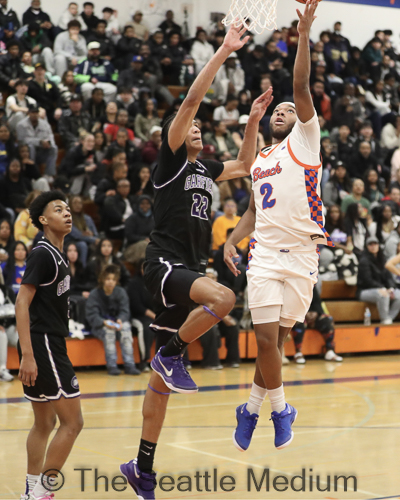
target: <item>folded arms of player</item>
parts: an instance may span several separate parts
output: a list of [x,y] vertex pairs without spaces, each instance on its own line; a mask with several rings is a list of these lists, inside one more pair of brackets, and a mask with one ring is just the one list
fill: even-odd
[[224,162],[224,169],[222,173],[216,180],[220,181],[247,176],[250,174],[250,170],[256,156],[257,138],[259,130],[259,121],[263,118],[268,107],[271,103],[273,99],[272,91],[273,92],[272,86],[253,102],[250,113],[248,122],[245,130],[243,142],[236,160]]
[[29,308],[36,292],[36,287],[31,284],[22,284],[18,294],[15,306],[17,328],[22,356],[18,378],[22,381],[23,384],[29,387],[35,385],[35,381],[37,377],[38,371],[32,348],[30,333],[30,323]]
[[224,260],[227,266],[235,276],[238,276],[240,273],[233,261],[232,258],[239,258],[235,246],[246,237],[253,233],[255,229],[256,211],[254,198],[254,194],[252,191],[248,208],[227,240],[224,246]]
[[245,26],[235,27],[233,23],[226,35],[222,45],[198,75],[191,87],[176,116],[171,125],[168,135],[168,141],[170,149],[175,153],[180,148],[184,142],[202,101],[213,81],[219,69],[231,53],[240,49],[248,42],[249,37],[241,38],[246,32]]
[[311,26],[316,16],[314,16],[318,4],[317,0],[308,0],[303,14],[297,8],[296,10],[299,18],[299,22],[297,27],[299,35],[299,39],[294,68],[293,79],[294,102],[296,107],[297,116],[302,123],[306,123],[313,118],[315,112],[309,86],[311,66],[310,55],[309,37]]

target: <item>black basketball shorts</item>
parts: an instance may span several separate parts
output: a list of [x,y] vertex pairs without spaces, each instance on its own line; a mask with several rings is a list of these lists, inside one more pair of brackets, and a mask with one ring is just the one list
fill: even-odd
[[153,295],[156,302],[155,309],[156,317],[150,326],[158,332],[170,333],[170,335],[162,335],[162,344],[170,338],[174,333],[178,331],[187,318],[190,312],[198,306],[190,297],[190,290],[194,282],[199,278],[204,277],[204,274],[189,270],[181,264],[174,264],[167,261],[162,258],[145,261],[144,276],[146,286]]
[[[60,399],[61,397],[70,398],[74,398],[80,396],[79,384],[72,365],[67,354],[66,341],[64,337],[48,334],[31,333],[31,339],[34,357],[38,368],[38,375],[34,386],[29,387],[23,384],[24,395],[28,399],[35,402],[46,402]],[[18,344],[18,352],[21,361],[22,354],[19,343]]]

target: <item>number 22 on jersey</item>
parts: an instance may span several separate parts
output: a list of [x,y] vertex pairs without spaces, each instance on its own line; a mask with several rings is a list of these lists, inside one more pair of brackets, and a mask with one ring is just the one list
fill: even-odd
[[191,212],[191,216],[199,218],[203,220],[208,220],[207,210],[209,201],[208,198],[197,193],[193,193],[193,202]]
[[271,194],[272,196],[273,189],[272,185],[269,183],[264,183],[260,188],[260,194],[264,196],[263,201],[263,210],[274,207],[276,203],[276,199],[274,199],[270,200]]

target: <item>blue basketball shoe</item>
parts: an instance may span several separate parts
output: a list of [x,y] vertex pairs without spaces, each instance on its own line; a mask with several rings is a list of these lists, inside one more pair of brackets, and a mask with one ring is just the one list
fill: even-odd
[[259,415],[255,414],[250,414],[246,408],[247,404],[243,404],[237,407],[236,412],[237,426],[233,433],[233,442],[235,446],[238,450],[243,452],[247,450],[250,444],[252,437],[254,431],[258,421]]
[[195,393],[198,391],[198,387],[192,379],[185,367],[183,360],[182,355],[167,357],[163,357],[161,354],[161,347],[151,362],[152,369],[160,375],[168,388],[177,392],[186,394]]
[[142,472],[137,465],[137,458],[128,462],[120,465],[120,470],[127,480],[129,484],[133,489],[137,495],[139,500],[155,500],[155,495],[154,491],[157,485],[156,476],[156,472],[148,473]]
[[275,430],[275,447],[278,449],[282,449],[288,446],[291,442],[293,440],[294,434],[291,427],[297,417],[298,412],[294,407],[287,403],[283,411],[279,413],[274,410],[271,414],[271,419],[273,422]]

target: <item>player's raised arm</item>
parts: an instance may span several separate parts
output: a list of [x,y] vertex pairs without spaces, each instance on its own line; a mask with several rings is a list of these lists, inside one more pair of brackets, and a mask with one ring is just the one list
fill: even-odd
[[293,78],[294,100],[296,107],[297,116],[302,123],[308,122],[314,115],[314,108],[310,90],[310,77],[311,65],[310,58],[309,37],[311,26],[316,16],[314,15],[318,4],[318,0],[308,0],[303,14],[296,8],[299,19],[298,28],[299,40],[295,62]]
[[38,371],[33,352],[30,334],[30,323],[29,308],[36,292],[36,286],[29,284],[22,284],[16,300],[15,308],[17,328],[22,356],[18,378],[22,381],[23,384],[29,387],[34,386]]
[[237,277],[240,273],[233,261],[233,257],[238,257],[235,247],[239,242],[251,234],[255,229],[256,212],[254,196],[254,192],[252,190],[248,208],[227,240],[224,246],[224,261],[233,274]]
[[246,28],[242,24],[238,27],[233,23],[225,37],[223,44],[197,76],[170,127],[168,135],[168,141],[170,149],[175,153],[184,142],[202,101],[213,81],[219,69],[231,53],[236,51],[243,47],[250,37],[248,36],[241,38],[246,32]]
[[248,122],[245,130],[243,142],[236,160],[224,162],[224,170],[217,180],[219,181],[242,177],[249,175],[251,167],[256,157],[257,137],[259,129],[259,121],[263,118],[268,107],[273,100],[272,87],[268,87],[270,88],[260,96],[253,102],[250,113]]

